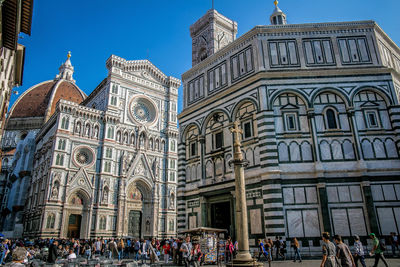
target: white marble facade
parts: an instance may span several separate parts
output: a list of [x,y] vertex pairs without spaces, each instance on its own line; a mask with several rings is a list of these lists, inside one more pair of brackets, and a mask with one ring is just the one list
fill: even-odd
[[[232,138],[229,129],[233,121],[240,120],[243,131],[243,152],[249,162],[245,171],[250,222],[250,243],[255,246],[257,238],[281,236],[288,238],[298,237],[304,243],[319,246],[321,232],[326,231],[348,237],[357,234],[365,238],[370,231],[386,235],[391,231],[399,232],[400,182],[399,138],[400,130],[400,82],[397,78],[400,72],[400,50],[374,21],[357,21],[350,22],[257,26],[225,47],[197,63],[183,75],[183,110],[179,116],[180,125],[178,187],[178,229],[194,226],[218,226],[219,220],[215,213],[215,204],[231,202],[230,218],[234,222],[234,176],[229,162],[232,157]],[[230,234],[234,235],[234,228],[226,224]]]
[[163,73],[147,60],[127,60],[113,55],[106,62],[108,75],[80,105],[62,99],[58,104],[56,112],[42,128],[37,136],[36,154],[25,216],[24,235],[30,237],[77,237],[84,238],[120,236],[145,237],[155,236],[160,237],[174,235],[176,231],[177,138],[177,91],[180,84],[179,80]]

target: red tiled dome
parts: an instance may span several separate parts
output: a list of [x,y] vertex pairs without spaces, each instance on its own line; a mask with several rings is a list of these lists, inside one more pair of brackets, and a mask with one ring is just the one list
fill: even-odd
[[80,104],[87,96],[72,82],[64,80],[59,80],[57,81],[47,81],[36,85],[30,88],[18,98],[11,109],[9,118],[47,117],[48,118],[54,113],[57,102],[62,99],[74,102]]

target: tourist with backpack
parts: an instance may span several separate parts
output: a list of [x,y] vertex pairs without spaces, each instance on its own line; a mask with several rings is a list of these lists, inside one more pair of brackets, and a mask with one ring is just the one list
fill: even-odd
[[372,240],[373,240],[373,244],[372,245],[373,247],[370,253],[370,255],[371,257],[374,253],[375,255],[375,262],[373,267],[377,267],[380,259],[381,260],[382,260],[386,267],[388,267],[388,264],[385,259],[383,254],[385,250],[385,248],[384,244],[380,241],[378,239],[374,233],[372,233],[369,235]]
[[358,261],[360,261],[361,265],[364,267],[366,267],[364,253],[364,249],[362,244],[358,235],[355,235],[354,238],[355,239],[354,246],[354,257],[353,255],[355,266],[358,267]]

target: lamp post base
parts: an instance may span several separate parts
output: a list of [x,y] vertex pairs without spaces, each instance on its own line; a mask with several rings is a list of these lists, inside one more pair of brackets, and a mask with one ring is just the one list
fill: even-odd
[[231,261],[231,262],[226,265],[230,266],[247,267],[253,266],[256,267],[260,267],[264,264],[260,262],[256,262],[258,261],[250,256],[252,255],[247,251],[239,251],[239,252],[236,256],[236,258]]
[[263,265],[263,263],[259,262],[255,259],[251,259],[250,261],[243,261],[236,259],[233,260],[233,261],[227,264],[227,266],[240,267],[262,267]]

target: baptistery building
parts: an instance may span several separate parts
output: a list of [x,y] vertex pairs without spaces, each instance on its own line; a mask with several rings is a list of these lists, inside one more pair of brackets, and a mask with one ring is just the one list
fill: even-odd
[[202,226],[228,229],[230,235],[235,236],[235,207],[233,167],[230,163],[232,156],[232,134],[229,129],[234,121],[239,121],[242,129],[242,151],[248,162],[245,172],[250,244],[255,246],[258,238],[282,236],[287,240],[297,237],[303,246],[320,251],[320,235],[325,231],[342,235],[346,240],[357,233],[365,242],[368,233],[373,232],[383,236],[400,231],[400,162],[399,158],[400,110],[400,49],[374,21],[363,21],[299,24],[288,24],[285,13],[276,6],[267,25],[257,26],[236,39],[237,23],[212,9],[190,27],[192,42],[192,68],[183,74],[183,109],[179,116],[180,130],[178,150],[179,157],[178,184],[178,230]]
[[[177,97],[180,80],[166,75],[147,60],[128,60],[112,55],[106,62],[108,75],[89,96],[79,101],[63,98],[55,103],[45,122],[37,132],[34,145],[35,151],[32,163],[30,184],[26,191],[23,232],[26,237],[92,238],[97,237],[132,237],[169,236],[176,232],[176,216],[177,122]],[[68,73],[72,77],[73,70]]]

